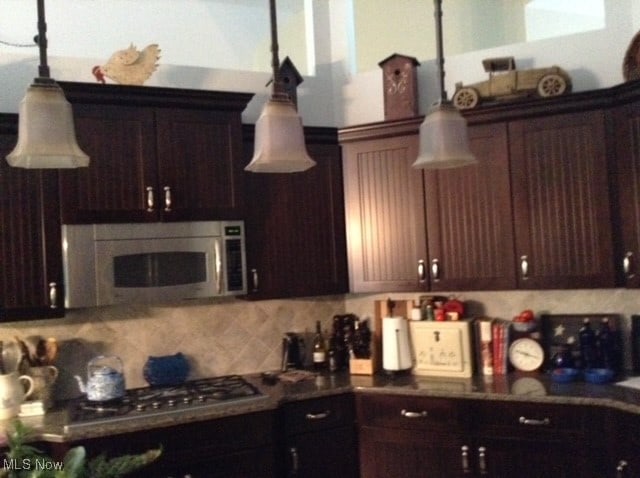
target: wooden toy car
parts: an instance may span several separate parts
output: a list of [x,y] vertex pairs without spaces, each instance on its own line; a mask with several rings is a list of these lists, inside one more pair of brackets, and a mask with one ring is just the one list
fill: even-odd
[[525,96],[551,97],[562,95],[571,91],[571,79],[567,72],[556,66],[543,68],[516,70],[515,61],[513,57],[488,58],[482,61],[485,71],[489,72],[489,80],[464,86],[461,82],[456,83],[456,90],[451,101],[459,110],[472,109],[479,105],[481,101],[510,99]]

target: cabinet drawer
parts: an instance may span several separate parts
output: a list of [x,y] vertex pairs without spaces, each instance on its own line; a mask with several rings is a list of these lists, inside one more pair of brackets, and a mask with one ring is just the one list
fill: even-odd
[[283,415],[284,431],[287,436],[297,434],[345,426],[353,425],[355,421],[353,398],[352,394],[345,394],[336,396],[313,399],[290,403],[283,406],[282,411]]
[[392,428],[425,430],[444,429],[464,425],[467,421],[468,414],[464,413],[464,408],[463,402],[453,399],[395,395],[358,395],[356,405],[357,413],[360,426],[370,426]]
[[578,432],[584,429],[585,416],[584,407],[579,406],[516,402],[501,402],[490,401],[486,402],[477,402],[474,407],[473,419],[476,426],[479,430],[486,431],[493,429],[499,429],[503,432],[508,431],[528,433],[529,432]]

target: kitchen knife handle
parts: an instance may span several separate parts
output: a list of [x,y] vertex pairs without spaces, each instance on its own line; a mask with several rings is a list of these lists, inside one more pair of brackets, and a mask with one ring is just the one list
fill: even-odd
[[520,258],[520,262],[521,278],[526,281],[529,277],[529,265],[528,256],[523,254]]
[[401,415],[406,418],[425,418],[429,415],[427,411],[422,411],[418,412],[410,411],[404,409],[402,410],[401,411]]
[[487,465],[486,460],[486,449],[483,445],[478,448],[478,464],[479,472],[481,476],[485,476],[488,475]]
[[623,261],[623,270],[626,278],[632,278],[636,275],[633,271],[633,254],[631,251],[627,251],[624,256]]
[[164,192],[164,204],[165,206],[163,211],[168,212],[172,210],[172,198],[171,189],[168,185],[163,188]]
[[324,412],[314,413],[307,413],[304,417],[308,420],[322,420],[327,418],[331,415],[331,411],[329,410],[325,410]]
[[434,282],[438,282],[440,279],[440,269],[439,260],[436,258],[431,260],[431,276]]
[[53,309],[57,308],[59,306],[58,305],[57,282],[50,282],[49,285],[49,307]]
[[426,283],[426,272],[425,261],[421,259],[419,260],[418,261],[418,278],[419,284],[423,284]]
[[148,212],[153,212],[155,207],[154,196],[154,188],[150,186],[145,187],[146,193],[146,200],[147,208],[146,208]]
[[551,420],[549,418],[539,419],[530,419],[523,416],[522,415],[519,419],[519,423],[524,425],[539,426],[547,426],[551,424]]

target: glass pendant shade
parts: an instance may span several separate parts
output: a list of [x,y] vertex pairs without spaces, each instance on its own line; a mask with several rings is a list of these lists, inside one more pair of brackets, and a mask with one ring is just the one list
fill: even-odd
[[439,104],[428,113],[420,127],[420,147],[419,156],[413,164],[414,169],[443,169],[459,167],[475,163],[475,158],[469,148],[468,134],[466,121],[454,106],[447,102]]
[[287,98],[280,98],[272,97],[265,105],[255,125],[255,142],[254,155],[250,163],[244,169],[256,173],[287,173],[304,171],[312,167],[316,164],[309,156],[306,149],[302,121],[295,108],[294,104]]
[[32,169],[69,168],[86,167],[89,163],[89,157],[79,147],[76,140],[72,109],[70,104],[66,99],[62,90],[55,82],[51,81],[40,84],[36,82],[28,87],[25,97],[20,102],[19,115],[19,128],[17,145],[6,159],[11,166]]

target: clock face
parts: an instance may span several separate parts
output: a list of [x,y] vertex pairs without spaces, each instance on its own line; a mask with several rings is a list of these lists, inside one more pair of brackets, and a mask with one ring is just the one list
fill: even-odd
[[541,367],[544,361],[544,351],[541,345],[535,340],[528,338],[522,338],[514,341],[509,348],[508,356],[511,363],[517,370],[526,371],[534,371]]

